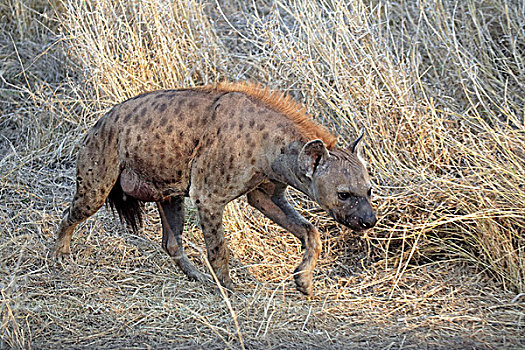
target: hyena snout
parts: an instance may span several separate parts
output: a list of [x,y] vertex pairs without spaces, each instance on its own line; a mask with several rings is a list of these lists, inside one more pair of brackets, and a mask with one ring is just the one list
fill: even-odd
[[376,214],[372,211],[370,209],[370,211],[366,213],[366,214],[359,218],[359,223],[362,228],[363,226],[363,229],[366,229],[374,227],[377,221],[377,219]]
[[338,217],[338,214],[334,215],[337,221],[355,231],[360,231],[368,229],[374,227],[377,222],[377,217],[374,211],[371,206],[366,199],[364,199],[359,201],[359,205],[348,210],[344,213]]

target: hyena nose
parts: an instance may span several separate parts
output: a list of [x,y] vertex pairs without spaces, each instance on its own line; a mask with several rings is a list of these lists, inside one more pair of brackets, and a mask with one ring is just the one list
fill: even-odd
[[364,228],[370,228],[374,227],[377,221],[377,219],[375,213],[371,212],[367,214],[360,219],[361,226]]

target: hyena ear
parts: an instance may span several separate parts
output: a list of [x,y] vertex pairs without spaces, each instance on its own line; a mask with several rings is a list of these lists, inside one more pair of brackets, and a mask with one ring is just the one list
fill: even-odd
[[363,139],[364,135],[364,128],[362,128],[359,137],[352,143],[349,149],[351,153],[360,154],[362,150],[362,144],[361,140]]
[[329,154],[323,141],[319,140],[313,140],[304,145],[298,156],[298,163],[299,169],[307,178],[311,179],[317,167],[323,164],[329,158]]

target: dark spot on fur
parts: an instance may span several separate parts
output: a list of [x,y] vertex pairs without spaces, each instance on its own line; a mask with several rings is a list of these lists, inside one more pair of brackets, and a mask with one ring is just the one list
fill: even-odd
[[259,124],[258,127],[259,132],[260,131],[264,130],[265,127],[264,124]]
[[167,126],[166,131],[168,134],[171,134],[173,130],[173,124],[172,126],[171,124]]
[[200,204],[200,200],[198,199],[194,202],[196,202],[196,204]]
[[152,123],[152,119],[150,118],[149,118],[145,121],[144,126],[144,128],[148,128],[151,124]]
[[160,121],[160,126],[165,126],[168,120],[168,119],[167,117],[163,117]]
[[159,112],[161,112],[161,113],[165,111],[167,106],[165,105],[167,104],[163,103],[158,107]]
[[190,119],[187,124],[188,128],[192,128],[193,127],[193,123]]
[[256,163],[256,159],[254,158],[252,158],[250,162],[252,166],[253,165]]
[[239,122],[239,131],[243,131],[242,130],[244,126],[245,125],[241,122],[240,124]]
[[177,171],[177,175],[178,177],[182,176],[182,171],[180,170]]
[[137,135],[136,140],[138,142],[142,141],[141,140],[141,135],[139,135],[141,134]]
[[255,125],[255,121],[252,119],[251,121],[250,119],[249,126],[252,127]]
[[217,130],[216,134],[219,135],[221,131],[221,130],[220,126]]
[[264,133],[263,131],[262,138],[265,140],[268,138],[269,134],[266,130]]
[[144,117],[147,111],[147,107],[145,107],[141,110],[140,115],[142,117]]
[[123,122],[126,123],[128,123],[131,117],[131,114],[128,113],[124,118]]
[[179,136],[181,139],[184,135],[184,132],[182,131],[179,132]]

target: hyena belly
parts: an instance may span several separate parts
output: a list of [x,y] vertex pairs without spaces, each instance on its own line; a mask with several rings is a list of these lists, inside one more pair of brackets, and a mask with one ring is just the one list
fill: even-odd
[[119,127],[118,143],[117,147],[118,161],[121,171],[120,182],[124,193],[144,201],[161,201],[165,198],[185,194],[190,184],[190,173],[191,163],[201,146],[200,141],[203,128],[206,124],[210,106],[212,100],[207,94],[190,96],[187,91],[162,91],[143,95],[119,105],[111,116]]

